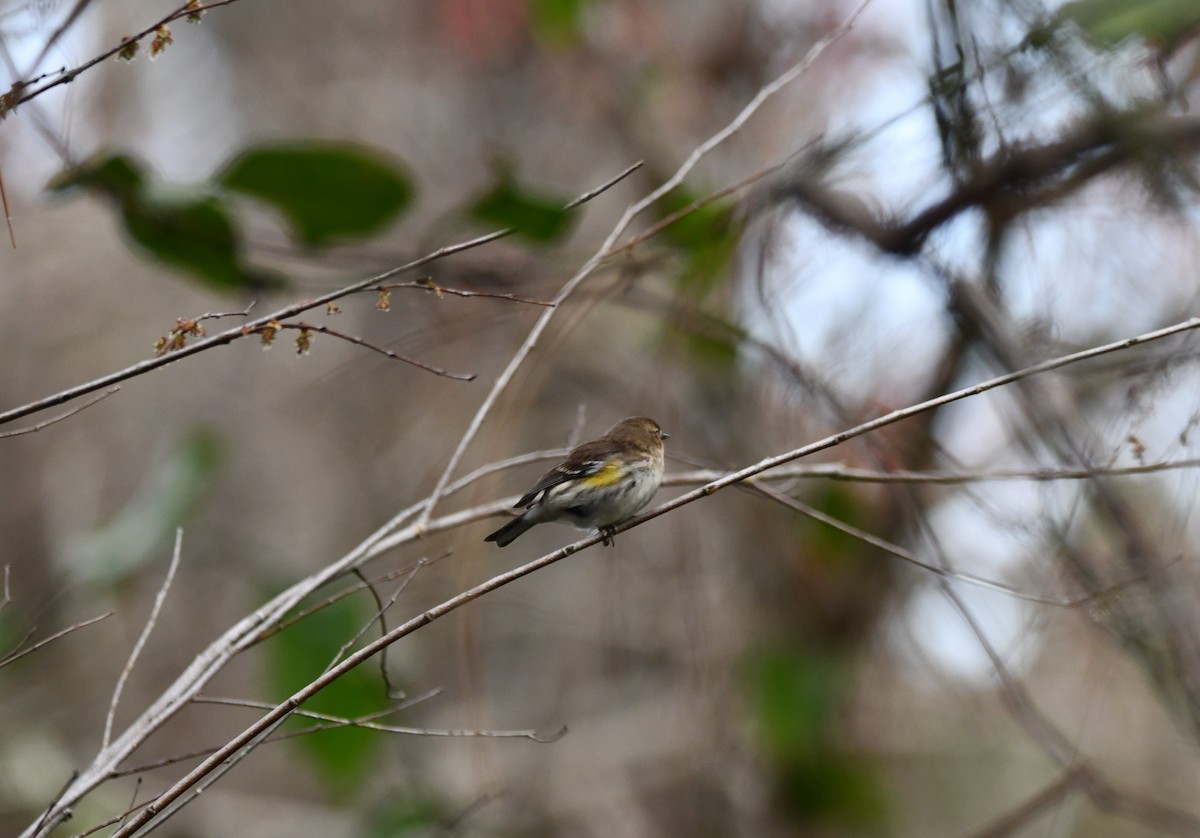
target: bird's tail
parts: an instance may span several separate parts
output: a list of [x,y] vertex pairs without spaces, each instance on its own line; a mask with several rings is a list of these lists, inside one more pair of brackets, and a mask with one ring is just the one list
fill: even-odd
[[502,548],[506,546],[535,525],[535,521],[528,520],[529,515],[525,514],[512,520],[499,529],[487,536],[484,540],[488,542],[495,542],[497,546]]

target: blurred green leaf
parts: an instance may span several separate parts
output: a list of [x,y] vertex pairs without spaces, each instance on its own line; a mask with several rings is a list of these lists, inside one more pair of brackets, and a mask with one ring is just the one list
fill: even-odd
[[147,177],[142,166],[128,155],[117,154],[97,158],[65,171],[51,179],[48,188],[52,191],[60,193],[75,188],[81,188],[98,191],[124,201],[139,199]]
[[829,821],[868,826],[881,823],[884,807],[883,797],[866,761],[838,747],[837,711],[852,689],[846,665],[827,652],[777,648],[758,654],[751,669],[752,711],[760,745],[775,773],[778,792],[786,809],[803,822]]
[[537,243],[549,243],[563,236],[571,223],[572,213],[564,208],[566,201],[535,193],[517,184],[508,171],[501,171],[491,189],[476,201],[468,210],[470,216],[479,222],[512,229],[516,234]]
[[[797,513],[795,519],[802,532],[797,539],[806,546],[805,553],[813,559],[832,566],[856,565],[864,561],[874,560],[878,550],[867,545],[859,538],[837,528]],[[806,502],[815,509],[839,521],[858,528],[869,528],[871,508],[852,484],[828,481],[806,497]],[[876,564],[872,572],[877,572],[881,568]]]
[[1131,37],[1139,37],[1165,44],[1172,44],[1200,25],[1200,5],[1194,0],[1077,0],[1063,6],[1059,13],[1059,19],[1073,21],[1094,41],[1105,46],[1114,46]]
[[338,240],[367,236],[382,229],[410,205],[415,191],[408,176],[399,163],[365,147],[344,143],[293,142],[252,148],[236,156],[215,179],[221,185],[271,204],[287,219],[297,240],[311,247],[326,246]]
[[191,273],[206,284],[220,289],[255,288],[275,287],[281,284],[280,280],[270,273],[246,265],[241,258],[240,238],[222,202],[214,196],[207,195],[163,193],[124,203],[121,216],[127,232],[141,247],[161,261]]
[[680,287],[695,299],[702,299],[721,285],[721,280],[727,278],[729,264],[740,239],[740,226],[735,222],[732,206],[720,203],[710,203],[691,208],[698,198],[686,190],[675,190],[656,205],[662,219],[678,212],[684,213],[665,227],[659,234],[659,238],[681,252],[685,258],[684,267],[679,276]]
[[741,343],[745,336],[745,330],[726,319],[710,313],[687,308],[685,303],[668,321],[669,334],[681,342],[683,349],[691,359],[723,372],[731,372],[736,364]]
[[[341,646],[355,635],[369,619],[369,611],[353,601],[345,599],[328,606],[290,626],[282,632],[270,651],[271,684],[280,697],[292,694],[320,675]],[[305,735],[292,740],[309,758],[323,780],[336,794],[345,795],[355,789],[371,767],[381,738],[387,734],[360,728],[342,727]],[[377,670],[364,665],[350,671],[303,704],[301,708],[345,718],[353,718],[384,709],[386,698]],[[315,720],[294,716],[288,723],[293,729],[312,726]]]
[[582,40],[582,31],[583,15],[589,0],[529,0],[529,13],[533,32],[538,41],[548,46],[559,48],[574,45]]
[[127,155],[118,154],[94,159],[64,172],[52,179],[48,187],[56,193],[81,188],[108,199],[118,207],[124,231],[144,252],[160,261],[189,273],[206,285],[220,290],[273,287],[282,284],[277,276],[246,264],[243,258],[241,234],[220,197],[201,190],[180,188],[168,189],[154,183],[146,168]]
[[430,798],[409,796],[393,800],[384,808],[371,814],[361,834],[362,838],[405,838],[410,835],[428,835],[432,827],[437,827],[446,823],[452,817],[445,807]]
[[74,542],[69,549],[71,572],[87,582],[114,582],[134,573],[152,561],[161,561],[169,557],[169,547],[175,531],[195,508],[213,482],[221,459],[219,439],[213,432],[201,428],[191,432],[145,479],[134,496],[112,520]]
[[817,655],[805,656],[780,650],[769,650],[761,655],[754,666],[753,683],[755,717],[762,744],[771,754],[782,755],[815,751],[828,739],[834,701],[838,694],[839,672],[829,659]]

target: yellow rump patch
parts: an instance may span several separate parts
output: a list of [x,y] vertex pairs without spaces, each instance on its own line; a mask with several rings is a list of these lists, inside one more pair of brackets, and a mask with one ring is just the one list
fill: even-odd
[[615,461],[609,461],[600,471],[581,480],[584,485],[594,488],[599,488],[614,485],[620,478],[620,469],[618,465]]

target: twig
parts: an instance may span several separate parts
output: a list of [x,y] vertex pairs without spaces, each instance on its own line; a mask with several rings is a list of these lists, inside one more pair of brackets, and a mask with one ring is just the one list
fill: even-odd
[[63,797],[78,776],[78,771],[72,771],[66,782],[63,785],[47,807],[43,812],[36,825],[35,829],[40,828],[54,808]]
[[[377,608],[376,612],[355,635],[342,645],[327,668],[336,664],[358,641],[374,623],[379,622],[382,634],[386,634],[386,612],[396,601],[419,571],[427,565],[428,561],[423,556],[415,564],[398,586],[385,604],[379,596],[373,584],[367,581],[360,569],[354,568],[352,573],[360,579],[369,591],[376,603]],[[386,663],[386,652],[380,655],[380,668],[386,694],[390,697],[394,697]]]
[[[39,66],[62,36],[67,32],[86,8],[91,4],[94,0],[76,0],[76,2],[61,24],[57,26],[43,44],[38,54],[30,64],[29,69],[23,76],[33,72]],[[30,83],[41,79],[31,79]]]
[[318,332],[379,353],[389,358],[403,362],[443,377],[463,381],[473,381],[477,376],[473,373],[453,373],[400,354],[386,348],[376,345],[356,336],[344,333],[327,326],[312,324],[305,321],[300,321],[295,323],[281,323],[262,327],[266,329],[284,329],[299,330],[303,332]]
[[791,159],[813,144],[816,140],[806,143],[804,148],[794,153],[782,162],[773,165],[692,202],[689,205],[667,215],[640,233],[631,237],[622,244],[614,249],[610,255],[614,255],[634,249],[643,242],[653,237],[672,224],[704,207],[732,194],[738,192],[764,178],[778,172],[787,166]]
[[110,743],[112,728],[116,711],[126,682],[133,669],[148,638],[155,626],[180,561],[183,530],[180,526],[176,531],[175,543],[172,558],[163,582],[153,604],[150,614],[140,636],[135,644],[115,686],[106,719],[102,741],[102,748],[107,748]]
[[10,565],[5,564],[3,570],[3,598],[0,602],[0,611],[12,602],[10,587],[10,573],[11,569]]
[[116,46],[73,68],[64,72],[57,78],[23,95],[7,109],[9,110],[34,98],[55,87],[72,82],[77,76],[120,52],[131,42],[137,42],[152,34],[160,27],[192,14],[197,14],[236,2],[238,0],[214,0],[206,4],[189,8],[184,5],[138,33],[125,39]]
[[[693,150],[672,176],[657,188],[627,207],[601,246],[561,288],[552,300],[557,306],[569,297],[584,280],[612,253],[617,241],[635,217],[681,183],[703,157],[739,130],[766,100],[803,73],[829,45],[846,34],[872,0],[863,0],[847,19],[815,43],[801,60],[771,82],[761,88],[746,106],[723,128]],[[549,309],[541,315],[494,384],[475,414],[443,470],[433,491],[417,519],[418,528],[426,525],[469,446],[500,396],[533,350],[558,309]]]
[[[452,245],[448,245],[407,263],[319,296],[291,304],[254,320],[242,327],[235,327],[215,335],[198,340],[174,351],[148,359],[36,401],[0,413],[0,425],[151,371],[215,347],[229,344],[274,322],[279,322],[344,297],[367,290],[396,276],[442,258],[480,246],[510,235],[512,229],[503,229]],[[612,187],[640,167],[639,162],[567,205],[572,208]]]
[[[298,709],[291,714],[333,724],[317,729],[330,729],[347,726],[408,735],[462,738],[478,737],[485,738],[522,738],[543,744],[555,743],[567,733],[565,726],[549,736],[540,735],[534,730],[435,729],[385,725],[360,719],[354,719]],[[243,699],[205,696],[197,696],[193,703],[244,707],[260,710],[271,710],[276,706],[270,703]]]
[[[136,809],[136,802],[138,793],[142,787],[143,778],[139,777],[135,780],[134,789],[128,806],[126,812],[130,813]],[[123,815],[119,821],[123,821],[127,815]]]
[[1026,601],[1071,609],[1097,601],[1144,580],[1142,575],[1110,586],[1104,589],[1071,599],[1056,598],[1022,591],[1014,587],[966,572],[951,570],[922,560],[915,553],[816,509],[796,499],[765,486],[761,478],[754,478],[745,481],[755,492],[810,518],[832,527],[915,566],[941,577],[960,581],[976,586],[1006,594]]
[[[216,751],[221,746],[212,746],[183,754],[163,758],[129,768],[113,771],[109,776],[114,779],[149,771],[205,756]],[[442,692],[442,688],[438,687],[409,698],[390,707],[359,718],[369,720],[400,712],[438,695]],[[321,725],[291,731],[269,738],[267,742],[274,743],[321,731],[335,728],[338,725]],[[201,703],[203,696],[196,696],[191,700],[195,703]]]
[[0,432],[0,439],[36,432],[66,419],[88,408],[120,390],[120,386],[115,386],[79,405],[61,414],[28,427],[6,432]]
[[417,289],[431,292],[440,297],[443,294],[462,297],[478,297],[491,298],[544,307],[554,307],[554,302],[532,299],[509,293],[492,292],[458,289],[441,286],[435,283],[431,277],[425,277],[417,281],[381,285],[371,290]]
[[1002,838],[1029,824],[1049,807],[1059,803],[1078,787],[1081,776],[1081,770],[1078,766],[1064,772],[1059,778],[981,830],[972,834],[972,838]]
[[[336,593],[319,602],[292,615],[286,619],[279,620],[267,627],[256,637],[251,645],[257,644],[282,631],[288,627],[314,613],[362,590],[370,585],[393,580],[411,573],[416,563],[390,571],[372,582],[359,583]],[[452,551],[448,550],[433,559],[421,558],[429,565],[448,557]],[[348,571],[362,578],[356,566]]]
[[3,179],[2,172],[0,172],[0,203],[2,203],[6,223],[10,238],[11,247],[16,250],[15,232],[11,212]]
[[13,652],[0,660],[0,667],[6,666],[27,655],[32,653],[53,642],[67,635],[101,621],[113,615],[114,612],[110,611],[95,617],[73,624],[22,650]]

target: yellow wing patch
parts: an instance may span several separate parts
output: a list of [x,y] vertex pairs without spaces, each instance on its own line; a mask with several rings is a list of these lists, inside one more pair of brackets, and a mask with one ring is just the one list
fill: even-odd
[[616,461],[610,461],[600,470],[596,473],[587,477],[581,479],[579,482],[588,487],[593,488],[600,488],[610,486],[618,482],[621,476],[621,469]]

